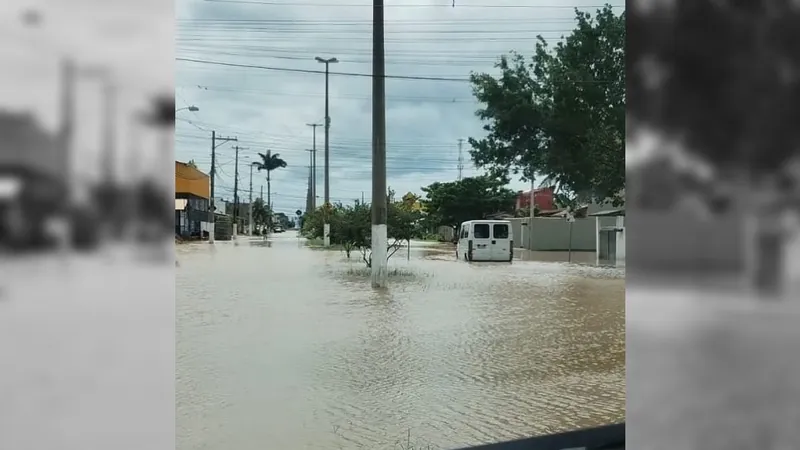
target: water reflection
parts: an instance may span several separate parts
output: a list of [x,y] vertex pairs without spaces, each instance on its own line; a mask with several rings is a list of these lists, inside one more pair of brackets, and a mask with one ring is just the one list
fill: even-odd
[[623,273],[617,270],[541,262],[516,262],[512,264],[468,264],[439,256],[443,247],[412,244],[410,260],[401,249],[391,263],[394,274],[390,292],[377,293],[370,288],[358,252],[348,261],[342,253],[301,249],[290,233],[273,239],[271,246],[217,244],[214,253],[205,245],[180,246],[177,274],[178,441],[180,449],[345,448],[393,448],[410,433],[414,445],[434,444],[435,448],[453,448],[624,420],[624,284]]

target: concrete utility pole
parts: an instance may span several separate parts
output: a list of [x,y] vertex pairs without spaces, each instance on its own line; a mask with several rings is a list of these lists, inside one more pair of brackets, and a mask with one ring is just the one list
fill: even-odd
[[311,149],[306,149],[309,153],[309,168],[308,191],[308,195],[306,207],[306,211],[313,211],[316,209],[315,196],[315,190],[314,183],[315,185],[314,174],[315,176],[314,168],[315,150]]
[[[330,127],[329,104],[329,65],[332,63],[338,63],[338,59],[334,57],[326,59],[319,57],[314,58],[319,62],[325,64],[325,117],[324,130],[325,134],[324,177],[324,206],[328,208],[330,203],[329,174],[329,133]],[[324,236],[324,247],[330,247],[330,223],[326,213],[324,216],[323,232]]]
[[528,240],[528,250],[533,250],[533,233],[535,213],[535,180],[532,175],[531,181],[530,202],[529,213]]
[[[312,199],[311,204],[311,210],[316,210],[316,204],[317,193],[316,188],[317,181],[316,158],[316,128],[323,124],[310,123],[305,125],[312,127],[312,143],[311,176],[312,181],[310,187],[311,191],[310,198]],[[327,146],[326,148],[326,156],[327,154]]]
[[373,70],[372,77],[373,87],[372,110],[372,226],[371,238],[372,256],[371,268],[372,284],[374,288],[387,288],[388,269],[387,200],[386,178],[385,105],[385,86],[384,7],[383,0],[373,0]]
[[214,245],[214,235],[215,211],[214,198],[215,192],[216,152],[216,148],[226,142],[232,141],[237,142],[239,140],[235,137],[221,137],[217,138],[216,135],[215,130],[212,130],[211,166],[210,173],[210,192],[209,219],[209,243]]
[[233,147],[235,151],[235,155],[234,182],[234,197],[233,220],[233,227],[232,234],[234,239],[236,239],[238,232],[238,209],[239,201],[238,194],[239,156],[239,152],[240,148],[238,145]]
[[464,165],[463,164],[463,155],[462,151],[463,139],[458,139],[458,167],[457,165],[458,171],[458,181],[461,181],[462,179]]
[[248,235],[251,236],[253,235],[253,206],[252,208],[253,202],[253,172],[254,162],[248,165],[250,169],[249,190],[248,218]]

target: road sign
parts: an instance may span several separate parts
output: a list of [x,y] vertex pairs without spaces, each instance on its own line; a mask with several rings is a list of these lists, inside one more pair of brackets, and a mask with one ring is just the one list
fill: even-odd
[[302,216],[303,215],[302,211],[298,209],[296,212],[297,217],[298,216]]

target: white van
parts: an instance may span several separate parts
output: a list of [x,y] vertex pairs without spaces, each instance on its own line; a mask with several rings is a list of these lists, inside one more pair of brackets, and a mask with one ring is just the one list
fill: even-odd
[[462,223],[458,234],[457,253],[457,258],[469,261],[498,261],[511,262],[513,258],[513,240],[511,224],[508,220],[473,220]]

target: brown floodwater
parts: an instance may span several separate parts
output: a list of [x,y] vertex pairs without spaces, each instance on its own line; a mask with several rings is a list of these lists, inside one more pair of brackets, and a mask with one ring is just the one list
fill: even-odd
[[625,293],[623,270],[538,261],[488,264],[457,262],[450,246],[413,243],[410,254],[403,248],[391,259],[392,276],[389,291],[373,291],[358,252],[348,261],[342,252],[306,248],[293,232],[275,236],[269,245],[256,241],[182,245],[177,248],[180,265],[176,269],[176,373],[177,443],[179,449],[395,449],[399,442],[433,448],[455,448],[622,421],[625,416]]

